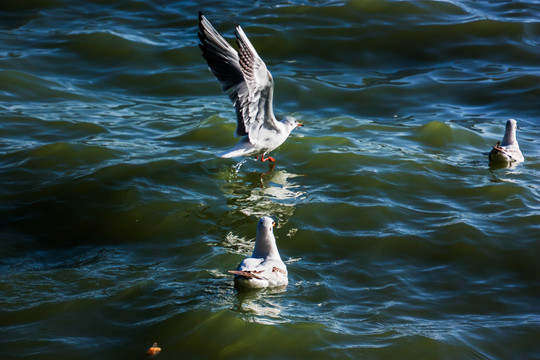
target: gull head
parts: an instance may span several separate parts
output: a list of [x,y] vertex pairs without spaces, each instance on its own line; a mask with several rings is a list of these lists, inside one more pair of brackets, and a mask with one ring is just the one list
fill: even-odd
[[279,253],[276,245],[276,241],[273,232],[273,228],[275,225],[275,221],[271,218],[267,216],[263,216],[259,221],[257,225],[257,232],[255,241],[255,245],[252,257],[263,258],[271,257],[275,257],[279,258]]
[[517,132],[517,123],[515,119],[509,119],[506,124],[506,127],[504,136],[500,145],[502,146],[506,146],[516,144],[517,146],[516,130]]
[[297,121],[294,117],[288,116],[282,120],[282,122],[286,127],[289,132],[291,132],[294,128],[298,127],[303,126],[303,124]]
[[514,119],[509,119],[506,124],[506,131],[516,131],[517,127],[517,121]]
[[271,218],[267,216],[263,216],[265,217],[261,217],[258,223],[257,228],[257,233],[260,234],[269,233],[273,233],[273,228],[275,225],[275,221]]

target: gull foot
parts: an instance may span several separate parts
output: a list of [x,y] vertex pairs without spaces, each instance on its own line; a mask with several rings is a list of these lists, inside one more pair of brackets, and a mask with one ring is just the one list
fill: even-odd
[[264,162],[269,161],[273,163],[275,163],[275,159],[272,157],[270,157],[264,158],[264,154],[262,154],[255,159],[259,160],[259,158],[261,162]]

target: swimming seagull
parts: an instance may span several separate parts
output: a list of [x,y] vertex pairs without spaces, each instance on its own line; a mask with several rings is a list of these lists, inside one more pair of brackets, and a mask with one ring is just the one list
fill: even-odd
[[238,287],[250,289],[256,289],[270,287],[280,287],[288,284],[288,275],[286,266],[281,259],[273,232],[273,227],[276,225],[272,218],[265,216],[260,219],[257,226],[257,231],[254,250],[252,255],[241,262],[235,271],[228,272],[235,275],[235,283]]
[[225,158],[229,158],[241,156],[255,156],[263,162],[268,160],[274,163],[276,159],[264,156],[278,147],[286,140],[293,129],[303,125],[291,117],[286,117],[279,122],[274,115],[272,102],[273,98],[273,77],[240,26],[235,27],[236,40],[239,52],[232,48],[229,44],[217,31],[201,12],[199,12],[199,31],[198,35],[201,42],[200,46],[203,56],[207,62],[210,70],[220,83],[223,91],[228,94],[236,109],[237,125],[235,136],[241,136],[240,141],[232,148],[218,155]]
[[509,119],[506,124],[506,129],[502,141],[497,142],[497,143],[492,149],[489,154],[489,162],[506,162],[510,163],[514,162],[518,163],[524,161],[524,158],[520,150],[517,140],[516,136],[517,122],[513,119]]

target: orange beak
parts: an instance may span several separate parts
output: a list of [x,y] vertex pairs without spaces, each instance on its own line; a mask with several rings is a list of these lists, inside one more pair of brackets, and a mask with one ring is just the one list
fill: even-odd
[[297,127],[301,127],[305,125],[301,124],[303,123],[299,123],[298,122]]
[[272,226],[275,227],[276,226],[276,222],[274,221],[273,220]]

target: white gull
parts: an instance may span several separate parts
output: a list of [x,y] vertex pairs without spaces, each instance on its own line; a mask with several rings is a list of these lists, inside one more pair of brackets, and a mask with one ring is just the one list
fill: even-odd
[[517,162],[515,163],[523,162],[524,158],[520,150],[516,136],[517,124],[516,120],[512,119],[509,119],[506,124],[506,129],[502,141],[498,142],[492,149],[489,154],[489,162],[505,162],[510,163]]
[[293,129],[302,125],[290,116],[278,122],[273,111],[273,77],[240,26],[236,26],[235,30],[238,52],[222,37],[201,12],[199,12],[199,38],[201,42],[200,46],[203,56],[207,62],[211,71],[220,83],[223,91],[228,94],[236,109],[237,125],[235,136],[241,136],[240,141],[232,148],[218,155],[225,158],[244,156],[255,156],[263,162],[268,160],[275,162],[274,158],[264,156],[278,147],[286,140]]
[[280,287],[288,285],[288,275],[286,266],[281,259],[273,232],[273,228],[276,224],[271,217],[262,217],[258,223],[254,250],[252,255],[241,262],[235,271],[228,271],[235,275],[235,283],[237,287],[249,289],[257,289],[269,287]]

